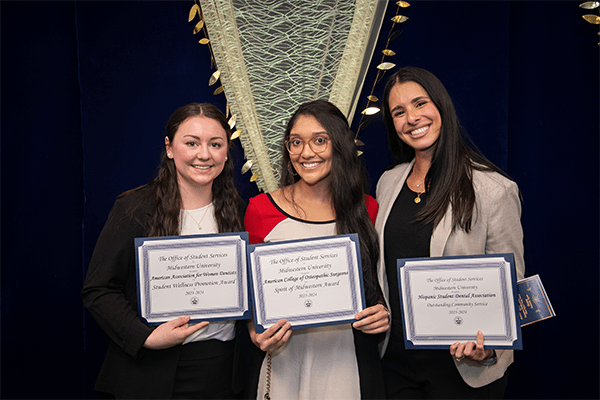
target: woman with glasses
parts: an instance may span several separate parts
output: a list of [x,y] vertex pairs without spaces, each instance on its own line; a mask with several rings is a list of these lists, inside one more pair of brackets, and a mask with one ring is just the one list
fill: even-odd
[[301,105],[291,118],[285,132],[280,189],[268,194],[262,194],[250,200],[245,219],[245,225],[252,244],[358,232],[367,308],[356,315],[357,323],[291,330],[291,324],[283,319],[260,334],[255,334],[253,322],[248,322],[251,339],[263,353],[258,381],[257,398],[313,399],[318,398],[385,398],[378,349],[379,334],[388,330],[388,311],[381,303],[382,295],[377,282],[376,271],[379,254],[377,235],[374,226],[378,203],[371,197],[364,194],[365,181],[361,162],[358,157],[353,134],[344,115],[335,105],[323,100],[315,100]]

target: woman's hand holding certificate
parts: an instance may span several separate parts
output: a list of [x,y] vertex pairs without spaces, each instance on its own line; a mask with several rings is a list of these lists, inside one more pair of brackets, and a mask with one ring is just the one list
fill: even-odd
[[451,355],[457,359],[457,361],[461,361],[465,357],[469,358],[475,361],[479,361],[480,362],[491,358],[494,354],[494,350],[484,349],[484,337],[483,332],[479,330],[476,337],[476,344],[471,341],[465,343],[457,342],[451,345],[450,350]]
[[190,316],[182,316],[161,324],[149,335],[144,343],[144,347],[149,349],[156,350],[166,349],[183,343],[187,337],[208,325],[210,323],[206,321],[195,324],[189,325]]
[[284,319],[281,319],[275,324],[271,326],[262,333],[255,333],[254,323],[251,319],[248,323],[248,329],[251,339],[255,345],[263,351],[267,351],[274,352],[287,343],[291,335],[291,324]]
[[357,322],[353,322],[353,328],[357,329],[369,334],[376,334],[386,332],[389,328],[390,314],[383,304],[379,304],[367,308],[356,314]]

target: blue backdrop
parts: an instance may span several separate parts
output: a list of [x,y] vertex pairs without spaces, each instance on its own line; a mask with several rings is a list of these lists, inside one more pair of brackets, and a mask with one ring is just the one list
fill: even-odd
[[[70,2],[26,2],[2,1],[2,231],[1,398],[94,398],[93,385],[106,349],[107,338],[83,307],[79,294],[95,242],[118,193],[149,181],[155,174],[167,119],[176,108],[191,101],[212,102],[225,110],[224,95],[214,96],[207,84],[212,71],[207,47],[198,44],[186,17],[193,2]],[[480,149],[517,181],[523,194],[526,276],[540,273],[558,317],[523,328],[524,350],[517,352],[510,374],[507,398],[598,398],[599,234],[599,64],[598,27],[583,21],[579,1],[412,1],[400,36],[389,46],[398,54],[388,61],[427,68],[441,79],[453,97],[461,121]],[[358,136],[365,144],[364,157],[372,182],[372,195],[379,175],[391,163],[380,115]],[[236,167],[236,185],[246,201],[259,191]],[[373,64],[377,64],[391,23],[386,16]],[[363,100],[374,84],[374,67],[365,84]],[[244,162],[239,143],[233,157],[239,168]],[[388,17],[395,15],[396,5],[390,1]],[[374,89],[380,97],[386,79]]]

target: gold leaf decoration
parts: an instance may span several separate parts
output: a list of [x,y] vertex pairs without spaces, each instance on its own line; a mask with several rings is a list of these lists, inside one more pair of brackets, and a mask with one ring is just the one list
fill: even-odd
[[[395,1],[399,8],[396,10],[396,14],[391,20],[393,24],[388,34],[386,48],[382,50],[383,56],[380,63],[376,68],[378,69],[373,86],[373,90],[371,90],[371,94],[367,96],[368,102],[366,107],[361,113],[362,115],[359,122],[355,137],[355,143],[357,147],[364,146],[364,143],[358,139],[359,132],[369,125],[369,118],[365,118],[365,116],[372,116],[380,112],[380,108],[374,106],[368,107],[372,103],[378,103],[379,99],[373,94],[376,85],[383,79],[387,72],[396,66],[396,64],[389,62],[384,62],[386,56],[390,57],[396,55],[394,51],[388,48],[389,43],[397,38],[402,33],[401,29],[393,31],[397,23],[399,24],[408,20],[409,18],[399,14],[401,8],[406,8],[411,5],[406,1]],[[364,152],[357,149],[357,155],[361,156]]]
[[228,122],[230,129],[234,129],[232,128],[236,125],[237,117],[236,115],[232,115]]
[[579,5],[580,8],[587,9],[594,9],[599,7],[600,6],[600,2],[592,1],[587,1],[589,2],[585,2]]
[[204,21],[203,19],[199,21],[194,28],[193,34],[196,34],[201,31],[204,25]]
[[408,17],[400,15],[395,15],[391,20],[396,23],[402,23],[409,19],[408,18]]
[[209,82],[209,86],[211,86],[217,82],[219,80],[221,72],[220,71],[219,69],[212,74],[210,79]]
[[258,178],[259,174],[257,173],[255,173],[255,175],[254,173],[250,179],[250,182],[255,182]]
[[586,21],[592,24],[596,24],[596,25],[600,24],[600,16],[598,16],[589,14],[587,15],[582,16]]
[[230,140],[234,140],[238,138],[241,134],[241,130],[236,130],[231,136]]
[[362,111],[362,114],[369,115],[373,115],[379,112],[381,110],[377,107],[369,107]]
[[224,89],[224,86],[221,86],[217,88],[213,93],[215,95],[219,95],[217,94],[223,93]]
[[370,123],[370,120],[367,119],[363,121],[359,124],[359,126],[358,130],[362,130],[366,128]]
[[253,162],[252,160],[248,160],[242,167],[241,172],[241,174],[244,174],[249,171],[253,164]]
[[194,18],[196,15],[200,13],[200,9],[198,5],[199,4],[194,4],[190,11],[188,19],[188,22],[191,22]]
[[384,70],[388,70],[393,68],[397,65],[396,64],[388,62],[386,62],[379,64],[377,67],[377,69]]
[[208,38],[201,38],[203,39],[199,40],[199,43],[205,45],[209,43],[210,42]]
[[404,31],[400,30],[395,32],[391,34],[390,33],[389,40],[392,41],[394,40]]
[[228,102],[226,105],[226,110],[225,117],[228,118],[230,111],[230,106]]

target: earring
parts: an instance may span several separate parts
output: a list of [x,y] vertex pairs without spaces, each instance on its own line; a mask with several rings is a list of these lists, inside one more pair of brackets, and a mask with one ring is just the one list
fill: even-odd
[[228,159],[227,155],[225,158],[225,161],[229,160]]

